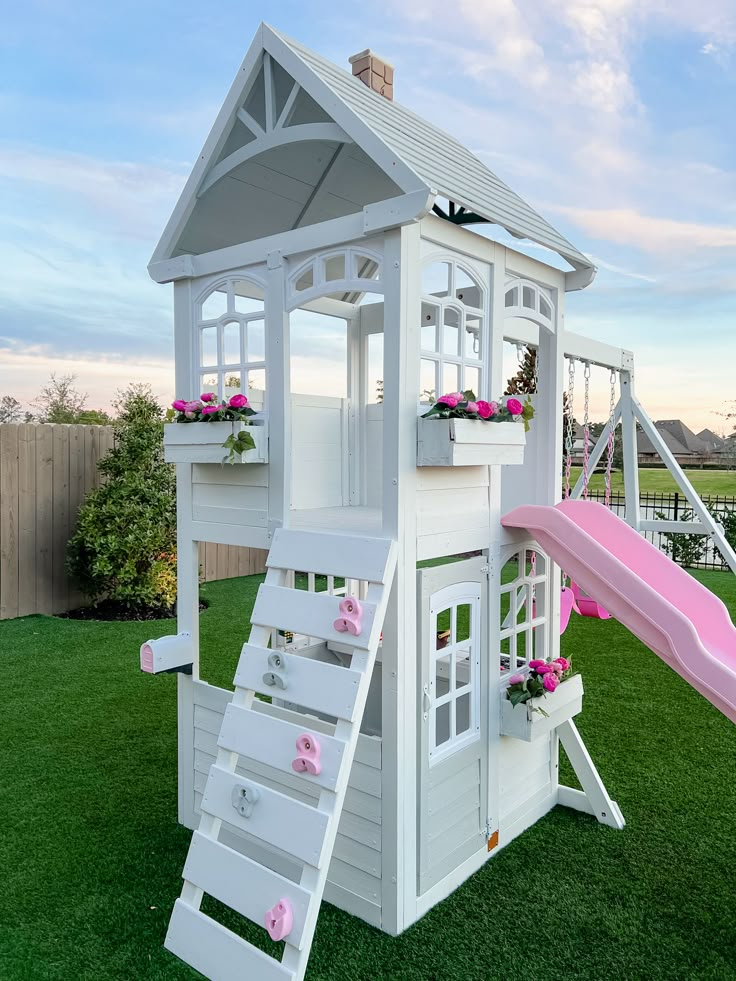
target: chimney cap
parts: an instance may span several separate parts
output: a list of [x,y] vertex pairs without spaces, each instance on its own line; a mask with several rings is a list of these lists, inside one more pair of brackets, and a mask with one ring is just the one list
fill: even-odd
[[374,58],[390,68],[394,68],[395,66],[385,58],[369,48],[351,56],[350,56],[348,60],[351,65],[365,58]]

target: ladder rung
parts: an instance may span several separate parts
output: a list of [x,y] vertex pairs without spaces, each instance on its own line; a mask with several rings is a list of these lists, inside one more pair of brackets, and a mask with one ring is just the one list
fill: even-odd
[[[292,775],[296,772],[291,765],[297,757],[297,739],[304,734],[314,737],[314,731],[310,729],[308,717],[301,726],[279,719],[262,712],[256,713],[250,709],[242,708],[230,703],[226,709],[218,741],[220,747]],[[316,785],[334,791],[345,746],[342,740],[321,733],[313,740],[319,747],[320,774],[296,773],[305,785]]]
[[208,894],[263,928],[266,912],[282,899],[287,897],[293,910],[293,927],[288,936],[288,943],[298,948],[302,948],[302,934],[311,894],[296,883],[196,830],[193,835],[182,877]]
[[[282,794],[259,783],[213,765],[210,770],[201,805],[202,810],[292,855],[296,858],[313,866],[320,865],[329,816],[316,808]],[[255,787],[259,797],[249,818],[241,816],[232,803],[232,791],[237,786]]]
[[283,678],[285,690],[264,684],[263,677],[273,670],[267,659],[275,653],[267,648],[244,644],[234,681],[236,687],[248,688],[272,697],[277,696],[291,702],[325,714],[349,721],[353,718],[361,672],[319,661],[310,657],[278,651],[284,663]]
[[276,529],[267,560],[268,568],[279,568],[383,584],[391,573],[395,549],[393,541],[386,539],[355,536],[335,535],[287,529]]
[[256,978],[260,981],[293,981],[295,974],[276,960],[233,933],[198,910],[177,899],[172,914],[165,942],[166,948],[207,977],[211,981],[242,981],[246,978]]
[[341,597],[264,584],[259,587],[251,619],[252,624],[279,629],[344,644],[367,651],[371,646],[376,607],[373,602],[361,601],[362,611],[361,633],[357,636],[335,630],[333,623],[339,616],[339,605]]

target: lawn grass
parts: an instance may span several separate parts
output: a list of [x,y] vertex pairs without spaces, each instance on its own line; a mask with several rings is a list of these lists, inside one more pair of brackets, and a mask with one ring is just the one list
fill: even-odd
[[[686,475],[699,495],[728,496],[736,497],[736,470],[685,470]],[[680,489],[667,469],[647,469],[639,469],[640,492],[672,493]],[[611,486],[614,493],[624,493],[623,472],[619,471],[612,474]],[[604,474],[593,474],[590,482],[591,490],[604,490]],[[580,473],[580,468],[572,468],[571,482],[573,486]]]
[[[308,976],[319,981],[466,979],[736,979],[736,729],[617,623],[574,618],[563,640],[563,654],[573,655],[586,685],[585,708],[578,722],[591,754],[629,823],[622,833],[601,826],[587,816],[558,808],[501,852],[457,892],[399,938],[388,937],[326,903],[320,916]],[[197,975],[161,948],[190,836],[176,821],[176,677],[150,677],[138,671],[138,647],[144,639],[174,630],[173,623],[101,623],[33,617],[0,623],[2,741],[0,745],[0,977],[4,980],[194,979]],[[259,577],[207,584],[202,590],[210,604],[201,619],[206,674],[212,682],[229,683]],[[724,573],[697,575],[736,611],[736,578]],[[266,931],[249,925],[248,936],[263,938]]]

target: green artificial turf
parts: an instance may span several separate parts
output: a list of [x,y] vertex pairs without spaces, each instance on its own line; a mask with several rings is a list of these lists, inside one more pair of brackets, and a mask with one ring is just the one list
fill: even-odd
[[[399,938],[389,937],[325,903],[320,915],[308,975],[310,979],[537,979],[736,979],[736,729],[617,623],[574,618],[562,644],[583,675],[587,695],[579,726],[592,756],[629,823],[622,833],[599,825],[591,818],[559,807],[502,851],[466,884]],[[25,979],[194,979],[197,975],[161,948],[169,914],[178,888],[190,834],[176,822],[176,677],[148,677],[138,671],[138,647],[146,638],[173,631],[173,622],[112,624],[33,617],[0,623],[1,710],[0,773],[0,977],[5,981]],[[212,682],[228,683],[243,639],[258,577],[209,584],[202,589],[211,606],[201,616],[205,674]],[[698,574],[736,613],[736,579],[724,573]],[[244,933],[264,945],[265,931],[247,923]]]
[[[721,470],[694,469],[684,471],[699,496],[721,496],[736,497],[736,471]],[[669,471],[663,468],[656,469],[644,468],[639,470],[640,493],[672,493],[681,491]],[[623,470],[612,473],[611,485],[613,493],[624,493]],[[605,485],[605,474],[597,473],[590,478],[590,487],[594,490],[603,490]],[[582,470],[578,467],[573,467],[571,473],[571,482],[573,487]]]

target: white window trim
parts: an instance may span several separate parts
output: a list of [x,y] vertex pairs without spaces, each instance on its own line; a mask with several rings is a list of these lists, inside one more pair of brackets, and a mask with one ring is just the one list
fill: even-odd
[[[551,289],[543,287],[533,281],[516,277],[506,283],[504,289],[504,316],[508,318],[520,318],[529,320],[553,332],[555,328],[556,314],[556,306]],[[523,288],[531,289],[534,295],[534,308],[526,307],[521,302],[517,305],[511,306],[506,306],[505,302],[509,292],[516,288],[519,290],[519,298],[523,301]],[[544,299],[549,305],[551,309],[551,315],[549,318],[540,311],[540,298]]]
[[[244,281],[255,287],[256,291],[263,292],[263,283],[244,272],[237,271],[206,286],[197,296],[194,303],[193,362],[195,377],[195,391],[204,392],[204,376],[217,375],[217,395],[220,400],[224,398],[225,390],[224,379],[227,374],[239,374],[241,378],[241,392],[248,394],[247,373],[267,370],[265,355],[265,300],[260,300],[263,309],[250,313],[236,312],[234,285],[235,281]],[[264,332],[264,358],[258,361],[247,361],[247,324],[253,321],[262,321]],[[224,363],[223,337],[225,326],[231,323],[238,323],[240,332],[240,356],[237,363]],[[215,319],[202,320],[202,308],[207,299],[215,292],[223,293],[226,298],[227,311]],[[216,365],[203,365],[203,330],[216,327]],[[246,387],[242,387],[244,373],[246,378]]]
[[[509,610],[500,623],[499,641],[509,640],[509,670],[500,673],[500,688],[506,688],[510,677],[525,668],[532,658],[546,659],[548,649],[548,631],[551,581],[548,574],[551,559],[530,541],[515,546],[502,557],[501,568],[517,556],[517,574],[512,581],[500,584],[500,595],[509,594]],[[544,570],[533,577],[521,569],[525,565],[527,553],[536,553],[538,563]],[[529,638],[534,637],[533,646],[527,641],[523,664],[518,664],[517,642],[520,635],[527,633]],[[518,623],[518,613],[523,608],[534,611],[532,616],[527,615]],[[520,604],[515,604],[519,588],[525,593]],[[532,605],[533,594],[536,600]]]
[[[430,350],[420,346],[420,361],[432,361],[435,365],[435,398],[447,393],[441,389],[444,365],[451,364],[459,366],[461,376],[459,381],[460,391],[468,387],[464,376],[466,368],[479,370],[480,380],[479,390],[474,393],[479,398],[492,396],[487,390],[489,374],[488,358],[489,344],[488,290],[475,269],[453,253],[434,253],[422,259],[422,271],[431,265],[447,263],[451,270],[451,279],[448,296],[439,297],[421,292],[421,302],[440,308],[440,316],[436,331],[437,350]],[[447,354],[442,349],[442,331],[445,311],[447,307],[461,311],[460,346],[463,353],[456,355]],[[482,302],[480,307],[474,307],[464,303],[455,296],[455,279],[458,267],[480,288]],[[481,355],[475,360],[464,354],[465,343],[465,322],[469,314],[481,319],[481,327],[479,340]]]
[[[287,307],[288,312],[312,300],[333,292],[350,293],[356,292],[383,293],[382,279],[383,265],[382,256],[371,249],[353,247],[345,249],[334,249],[310,256],[308,260],[300,264],[289,277]],[[345,257],[345,277],[338,280],[326,280],[326,262],[341,255]],[[357,273],[357,261],[359,257],[368,258],[377,264],[376,278],[361,278]],[[296,290],[296,284],[310,267],[313,271],[313,285],[306,290]]]
[[[430,767],[479,739],[481,729],[480,720],[481,588],[478,582],[461,582],[445,587],[430,595],[429,668],[429,697],[430,701],[429,722],[429,763]],[[469,683],[458,690],[455,686],[455,651],[457,646],[451,644],[437,651],[436,644],[438,615],[448,609],[452,609],[451,620],[453,635],[456,628],[456,609],[462,605],[469,605],[471,609],[469,638],[467,642],[470,646],[469,664],[471,669]],[[452,652],[452,670],[450,690],[444,696],[436,697],[436,661]],[[457,698],[470,695],[470,728],[459,735],[454,735],[455,723],[455,710]],[[450,739],[436,747],[436,709],[449,702],[450,706]]]

